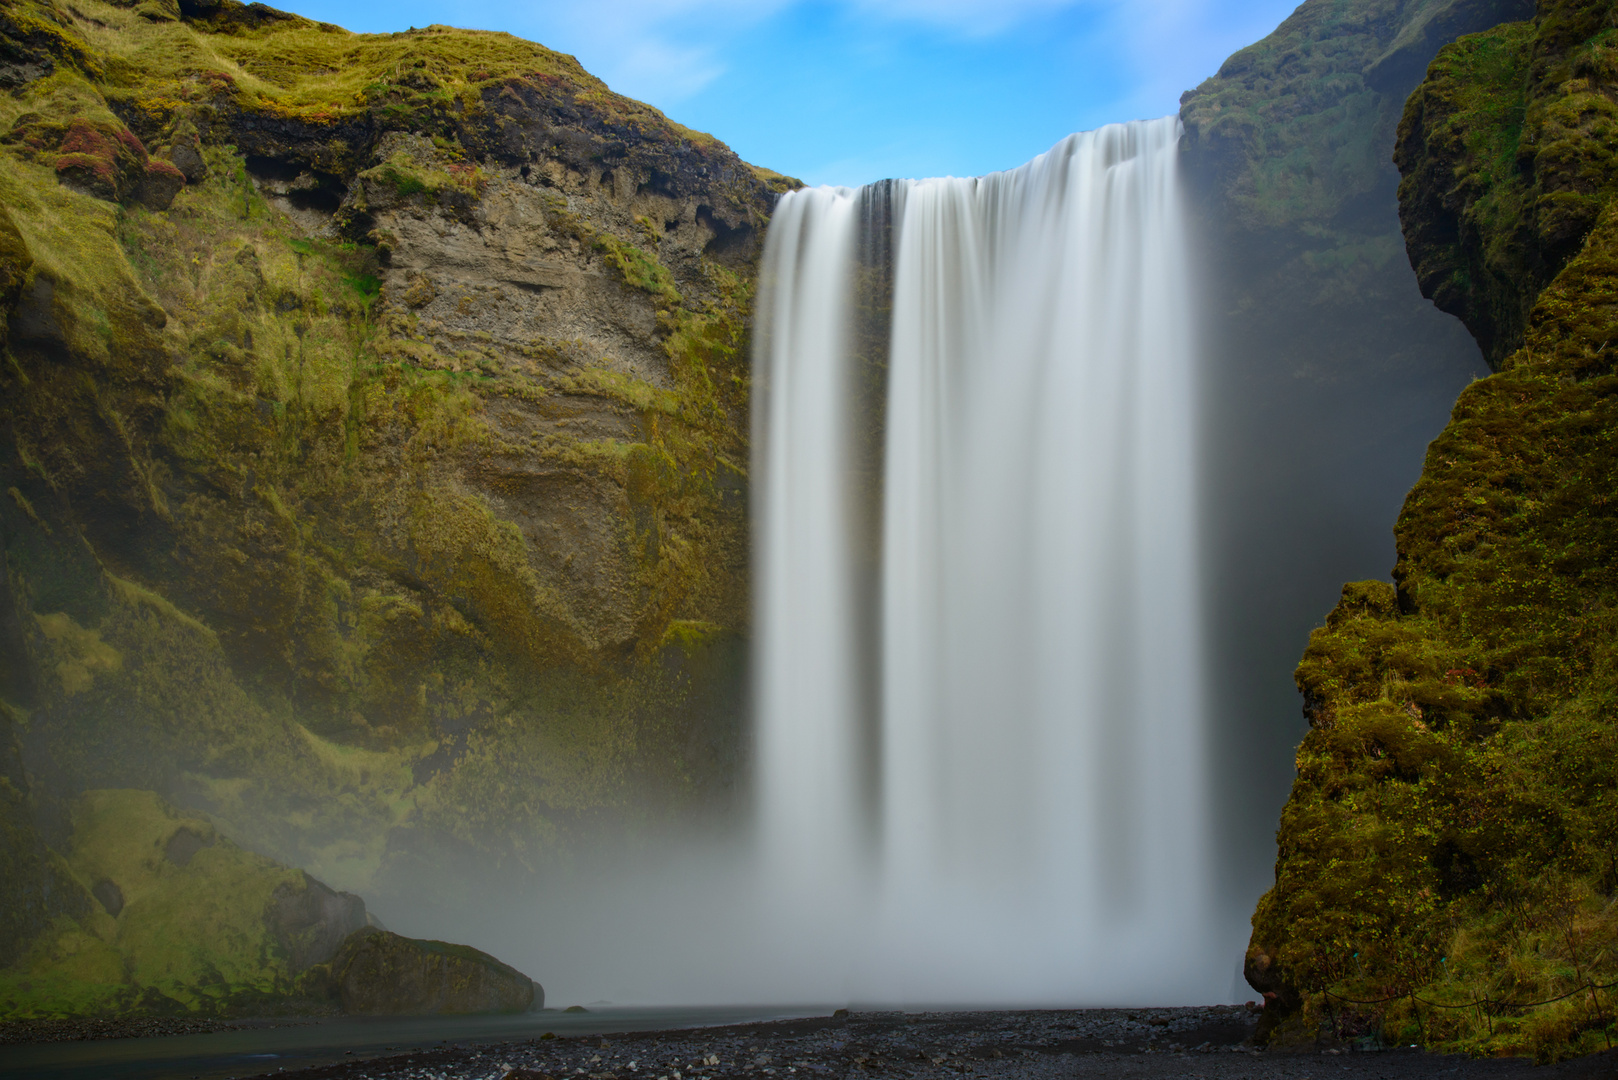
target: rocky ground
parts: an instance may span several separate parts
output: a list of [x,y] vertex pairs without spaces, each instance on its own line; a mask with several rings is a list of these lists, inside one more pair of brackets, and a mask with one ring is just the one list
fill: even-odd
[[19,1020],[0,1022],[0,1044],[30,1044],[197,1034],[316,1023],[317,1017],[222,1019],[195,1017],[126,1017],[110,1018]]
[[554,1037],[491,1045],[458,1045],[274,1075],[339,1080],[374,1078],[390,1080],[719,1080],[730,1077],[863,1077],[900,1078],[952,1076],[1036,1078],[1082,1076],[1118,1078],[1203,1077],[1213,1080],[1327,1080],[1331,1078],[1484,1077],[1547,1080],[1614,1076],[1618,1058],[1608,1053],[1551,1066],[1536,1066],[1522,1059],[1480,1061],[1415,1051],[1343,1047],[1289,1054],[1259,1051],[1246,1044],[1257,1018],[1242,1006],[1196,1008],[973,1013],[865,1013],[796,1021],[608,1036]]

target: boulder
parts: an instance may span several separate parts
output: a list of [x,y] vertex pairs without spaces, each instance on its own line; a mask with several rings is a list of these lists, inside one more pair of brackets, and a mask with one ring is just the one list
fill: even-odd
[[[55,164],[58,179],[66,185],[101,199],[119,201],[131,194],[144,182],[149,162],[148,154],[138,138],[122,126],[78,118],[71,121],[60,134],[59,152]],[[49,129],[55,125],[39,125]]]
[[350,893],[334,890],[303,872],[301,886],[289,882],[278,887],[266,912],[266,921],[273,936],[286,950],[294,972],[299,973],[330,960],[350,935],[369,924],[363,899]]
[[474,948],[437,941],[413,939],[367,926],[351,934],[338,949],[329,966],[330,988],[345,1013],[356,1015],[410,1015],[523,1012],[543,1005],[543,988],[513,968]]
[[168,209],[174,198],[187,182],[185,173],[172,162],[159,159],[150,159],[147,164],[145,173],[135,192],[135,198],[149,209],[159,211]]
[[186,142],[176,141],[169,151],[169,161],[181,172],[188,183],[199,183],[208,177],[209,171],[199,147],[194,141]]

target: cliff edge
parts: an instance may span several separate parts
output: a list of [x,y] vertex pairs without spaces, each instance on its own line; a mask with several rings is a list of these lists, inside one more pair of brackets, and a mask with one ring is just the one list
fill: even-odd
[[145,789],[206,820],[237,844],[372,900],[441,909],[550,868],[594,825],[727,811],[739,782],[747,620],[748,341],[756,259],[773,198],[796,182],[745,164],[721,143],[612,92],[568,57],[507,35],[441,27],[367,36],[236,0],[20,1],[0,9],[0,616],[0,746],[15,777],[0,790],[7,868],[0,963],[23,956],[38,933],[90,902],[59,886],[75,803],[86,790]]
[[1618,855],[1611,826],[1618,750],[1612,723],[1618,639],[1618,522],[1610,495],[1618,481],[1618,380],[1610,345],[1618,336],[1618,234],[1610,138],[1618,87],[1612,4],[1542,0],[1534,17],[1467,37],[1440,52],[1400,123],[1401,209],[1412,262],[1435,301],[1462,315],[1499,370],[1463,391],[1398,519],[1395,581],[1349,584],[1296,671],[1311,728],[1297,751],[1297,780],[1281,821],[1275,885],[1257,907],[1248,977],[1267,997],[1265,1029],[1277,1041],[1374,1037],[1484,1054],[1530,1053],[1544,1061],[1609,1047],[1615,1025],[1612,992],[1618,981]]

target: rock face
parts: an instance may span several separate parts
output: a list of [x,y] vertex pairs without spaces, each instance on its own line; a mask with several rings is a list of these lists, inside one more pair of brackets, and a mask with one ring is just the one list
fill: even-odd
[[1310,728],[1297,753],[1298,778],[1281,820],[1275,884],[1256,912],[1249,965],[1284,1001],[1265,1022],[1281,1040],[1364,1033],[1480,1053],[1531,1053],[1544,1060],[1608,1047],[1616,1022],[1605,987],[1618,980],[1618,889],[1611,817],[1618,767],[1612,720],[1618,608],[1618,524],[1609,495],[1618,479],[1618,380],[1609,343],[1618,337],[1618,222],[1607,139],[1618,69],[1608,45],[1613,5],[1544,1],[1531,21],[1498,27],[1445,48],[1410,101],[1400,128],[1401,204],[1413,263],[1494,354],[1499,371],[1464,390],[1399,518],[1394,581],[1349,584],[1296,671]]
[[1418,472],[1426,444],[1442,427],[1458,391],[1486,369],[1465,329],[1424,300],[1404,253],[1395,194],[1400,177],[1390,161],[1403,102],[1440,46],[1457,35],[1533,14],[1532,0],[1307,0],[1270,37],[1232,55],[1216,75],[1182,98],[1184,171],[1207,252],[1202,273],[1207,447],[1203,457],[1209,601],[1222,626],[1242,628],[1211,643],[1210,675],[1222,802],[1232,832],[1221,860],[1242,906],[1270,880],[1269,856],[1252,839],[1270,832],[1292,776],[1290,748],[1303,733],[1289,677],[1299,645],[1346,578],[1383,573],[1394,557],[1386,528]]
[[1422,290],[1439,308],[1460,317],[1473,332],[1494,368],[1521,346],[1536,297],[1576,253],[1618,187],[1615,107],[1601,80],[1587,42],[1609,23],[1607,4],[1545,6],[1536,21],[1476,37],[1447,51],[1411,100],[1400,127],[1401,217]]
[[[543,872],[584,828],[727,810],[739,785],[745,676],[749,341],[754,265],[773,197],[793,182],[744,164],[722,144],[611,92],[567,57],[505,35],[435,28],[398,35],[361,36],[258,6],[19,2],[0,12],[0,208],[0,317],[7,355],[0,369],[1,700],[29,783],[17,813],[39,827],[17,849],[38,894],[73,801],[86,789],[144,788],[199,816],[237,844],[373,900],[447,911]],[[299,965],[331,943],[291,913],[287,941]]]
[[350,935],[329,965],[331,985],[345,1013],[355,1015],[412,1015],[521,1012],[543,1007],[543,989],[522,973],[475,949],[434,941],[411,939],[369,927]]
[[273,861],[236,847],[202,817],[180,812],[149,791],[93,789],[71,803],[62,853],[44,852],[45,873],[11,859],[20,879],[7,879],[13,888],[46,878],[30,902],[19,903],[12,918],[34,916],[34,925],[6,938],[13,952],[0,976],[0,1014],[18,1017],[126,1012],[219,1014],[271,1008],[330,1008],[319,1001],[304,1001],[298,980],[310,967],[330,960],[344,940],[368,921],[363,902]]
[[[126,881],[113,917],[98,878],[65,895],[51,884],[85,790],[145,789],[235,844],[376,902],[448,913],[545,872],[584,830],[728,809],[739,786],[745,677],[749,341],[754,265],[773,197],[794,182],[744,164],[721,143],[611,92],[567,57],[505,35],[442,28],[366,37],[255,5],[18,1],[0,15],[0,313],[6,354],[0,373],[0,705],[21,771],[10,796],[2,962],[30,956],[55,913],[84,907],[121,923],[140,907]],[[269,921],[289,979],[353,928],[358,903],[290,871]],[[172,982],[159,991],[180,1008],[215,1008]],[[218,844],[189,852],[194,866],[216,857]]]
[[301,882],[284,884],[277,887],[266,915],[272,934],[287,952],[291,970],[298,973],[331,960],[348,936],[368,926],[364,900],[352,894],[337,892],[303,873]]

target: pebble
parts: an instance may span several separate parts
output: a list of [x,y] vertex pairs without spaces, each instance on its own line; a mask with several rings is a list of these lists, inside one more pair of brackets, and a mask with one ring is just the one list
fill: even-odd
[[276,1074],[276,1080],[679,1080],[751,1080],[837,1077],[841,1080],[918,1080],[922,1078],[981,1078],[985,1080],[1053,1080],[1080,1077],[1107,1080],[1411,1080],[1424,1077],[1500,1080],[1577,1080],[1613,1077],[1618,1058],[1608,1055],[1541,1068],[1521,1059],[1478,1061],[1405,1049],[1375,1052],[1337,1046],[1292,1053],[1261,1051],[1248,1043],[1257,1017],[1241,1006],[1178,1008],[919,1013],[859,1012],[836,1017],[688,1030],[537,1040],[431,1050]]

